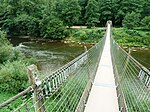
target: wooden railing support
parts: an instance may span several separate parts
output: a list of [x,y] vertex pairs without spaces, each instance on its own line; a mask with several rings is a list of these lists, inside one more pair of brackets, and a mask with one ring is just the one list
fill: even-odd
[[35,112],[46,112],[45,106],[42,104],[44,104],[44,100],[43,93],[41,88],[41,84],[42,82],[37,78],[39,73],[36,65],[31,65],[27,67],[28,71],[28,77],[33,89],[33,101]]

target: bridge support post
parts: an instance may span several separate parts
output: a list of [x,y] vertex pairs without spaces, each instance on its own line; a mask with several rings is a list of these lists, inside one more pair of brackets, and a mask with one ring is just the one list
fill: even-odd
[[34,111],[37,112],[46,112],[45,106],[42,104],[44,104],[44,100],[43,93],[41,87],[41,81],[37,78],[37,74],[39,73],[37,69],[37,66],[33,65],[31,65],[27,67],[28,71],[28,77],[33,89],[33,97]]

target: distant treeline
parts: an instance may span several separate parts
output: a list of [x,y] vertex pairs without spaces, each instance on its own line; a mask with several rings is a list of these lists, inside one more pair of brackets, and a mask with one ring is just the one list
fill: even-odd
[[142,26],[146,29],[150,29],[150,0],[0,0],[0,27],[10,35],[25,35],[42,37],[56,39],[61,39],[65,37],[67,33],[66,32],[66,26],[70,27],[74,25],[87,25],[89,28],[95,26],[105,26],[107,20],[112,20],[114,26],[122,26],[129,28],[137,27],[138,26]]

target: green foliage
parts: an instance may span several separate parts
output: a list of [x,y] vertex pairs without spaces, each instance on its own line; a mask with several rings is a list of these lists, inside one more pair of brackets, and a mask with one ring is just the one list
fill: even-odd
[[78,22],[79,17],[81,13],[81,8],[78,2],[78,0],[63,0],[63,3],[61,9],[62,7],[60,14],[61,12],[61,17],[65,24],[69,26],[70,27],[74,25],[74,24]]
[[27,86],[28,77],[27,76],[26,66],[23,62],[19,61],[14,61],[11,63],[12,62],[8,62],[1,66],[0,75],[1,76],[0,79],[0,91],[7,92],[5,91],[12,93],[16,93],[20,92],[26,88]]
[[[21,105],[22,101],[22,100],[23,99],[19,98],[13,102],[10,104],[8,104],[10,105],[2,108],[1,108],[0,112],[9,112],[13,110],[19,106],[17,105]],[[2,103],[15,95],[17,94],[4,92],[1,91],[0,94],[0,103]]]
[[109,20],[112,20],[113,18],[113,11],[112,13],[113,10],[112,5],[113,7],[112,0],[101,0],[103,1],[99,0],[99,9],[100,17],[100,21],[103,26],[107,24],[105,23]]
[[63,30],[65,31],[63,32],[65,37],[69,37],[71,35],[72,31],[72,29],[65,29],[67,30]]
[[82,41],[87,39],[87,33],[85,31],[81,30],[77,32],[73,35],[78,38]]
[[133,13],[128,13],[125,17],[123,21],[123,26],[129,29],[133,29],[133,28],[138,26],[140,21],[140,14],[139,13],[131,12]]
[[129,29],[125,30],[126,33],[132,36],[141,36],[139,31],[135,30],[127,30]]
[[65,28],[63,24],[63,22],[56,18],[54,19],[52,19],[52,20],[48,22],[46,33],[47,32],[46,38],[47,37],[52,37],[54,39],[60,39],[64,38],[64,35],[63,35]]
[[27,0],[24,0],[20,1],[2,1],[2,3],[0,6],[4,10],[1,10],[0,15],[0,27],[4,30],[10,35],[17,36],[25,36],[23,35],[30,36],[37,36],[48,37],[54,39],[58,38],[59,39],[63,37],[63,31],[65,28],[65,27],[62,20],[57,17],[56,16],[56,6],[54,1],[43,1]]
[[143,7],[141,14],[143,19],[145,16],[150,16],[150,0],[146,0],[142,1],[141,5],[143,3],[142,9]]
[[13,31],[11,34],[16,35],[27,35],[38,36],[39,34],[38,35],[39,31],[39,20],[33,17],[26,14],[23,14],[19,15],[15,18],[14,19],[13,28],[14,26]]
[[12,47],[12,46],[9,42],[6,37],[6,33],[4,31],[0,31],[0,91],[3,92],[17,93],[23,90],[27,87],[28,81],[26,67],[28,65],[32,63],[30,62],[36,62],[32,59],[26,59],[23,53],[22,53],[16,49]]
[[41,29],[42,33],[41,31],[41,36],[46,37],[44,38],[59,39],[63,39],[64,38],[64,34],[65,28],[62,21],[59,19],[55,17],[56,18],[51,18],[47,17],[49,18],[43,18],[43,19],[40,24],[42,31]]
[[72,33],[73,40],[79,42],[90,42],[88,43],[94,42],[94,43],[99,41],[100,37],[101,39],[104,33],[104,30],[100,29],[79,29],[77,30],[76,30],[73,32]]
[[[64,35],[60,29],[62,29],[62,27],[77,25],[86,25],[89,27],[96,26],[98,25],[105,26],[107,20],[113,20],[113,25],[118,26],[124,25],[126,27],[131,29],[137,26],[141,18],[143,18],[146,16],[150,16],[150,0],[41,0],[43,1],[37,0],[20,0],[22,1],[14,0],[1,0],[0,7],[0,27],[7,32],[8,35],[12,35],[21,36],[25,35],[29,36],[44,37],[54,39],[58,38],[59,39],[63,37],[64,37]],[[142,20],[140,24],[144,25],[144,23],[146,21]],[[57,30],[60,26],[61,28]],[[146,28],[144,29],[148,29],[150,27]],[[51,28],[54,27],[55,25],[55,28]],[[54,24],[51,23],[54,22]],[[100,20],[100,25],[99,23]]]
[[97,1],[93,0],[89,0],[86,8],[85,19],[86,17],[86,25],[90,28],[94,26],[98,23],[99,19],[99,15],[98,10],[99,12],[98,5]]
[[87,2],[88,4],[88,0],[79,0],[79,4],[81,8],[81,14],[79,18],[78,24],[80,25],[84,25],[86,21],[85,17]]
[[23,54],[19,51],[12,47],[12,46],[8,40],[6,38],[6,33],[4,31],[0,31],[0,63],[2,64],[8,61],[11,62],[17,60],[21,60],[25,58]]
[[0,62],[1,64],[8,60],[12,51],[12,47],[9,42],[5,37],[6,37],[6,33],[2,31],[0,31]]
[[124,20],[125,16],[129,13],[134,12],[142,14],[141,12],[143,9],[142,10],[143,5],[142,3],[146,1],[142,0],[114,0],[112,3],[113,17],[113,19],[115,19],[114,23],[116,24],[114,25],[121,25],[123,20]]
[[[45,4],[41,7],[43,7],[42,14],[42,19],[41,19],[39,24],[40,30],[40,36],[45,38],[54,39],[63,39],[64,37],[64,32],[66,28],[65,29],[64,22],[62,21],[63,20],[58,17],[61,16],[57,13],[60,13],[60,9],[61,5],[60,7],[61,0],[59,0],[54,2],[53,0],[51,1],[47,1],[47,4]],[[60,1],[60,3],[58,2]]]
[[142,19],[141,23],[144,29],[149,30],[150,30],[150,16],[144,16],[146,17]]
[[0,63],[3,63],[7,61],[8,59],[9,61],[10,56],[12,53],[12,47],[8,45],[0,47]]
[[6,39],[6,32],[3,31],[2,32],[0,28],[0,47],[7,46],[5,45],[10,45],[9,41]]
[[150,48],[150,41],[149,36],[150,36],[148,32],[136,30],[125,29],[121,29],[117,28],[119,29],[114,29],[113,32],[114,37],[119,44],[124,46],[135,47],[143,47]]

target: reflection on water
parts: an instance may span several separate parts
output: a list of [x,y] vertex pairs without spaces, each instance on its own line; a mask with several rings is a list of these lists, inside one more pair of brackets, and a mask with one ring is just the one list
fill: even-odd
[[41,71],[45,74],[49,74],[53,71],[57,69],[70,61],[79,55],[83,52],[84,52],[84,46],[75,44],[67,44],[60,42],[53,42],[35,41],[30,41],[29,39],[23,38],[14,38],[10,40],[11,42],[14,46],[15,47],[25,53],[27,57],[33,56],[36,57],[39,63]]

